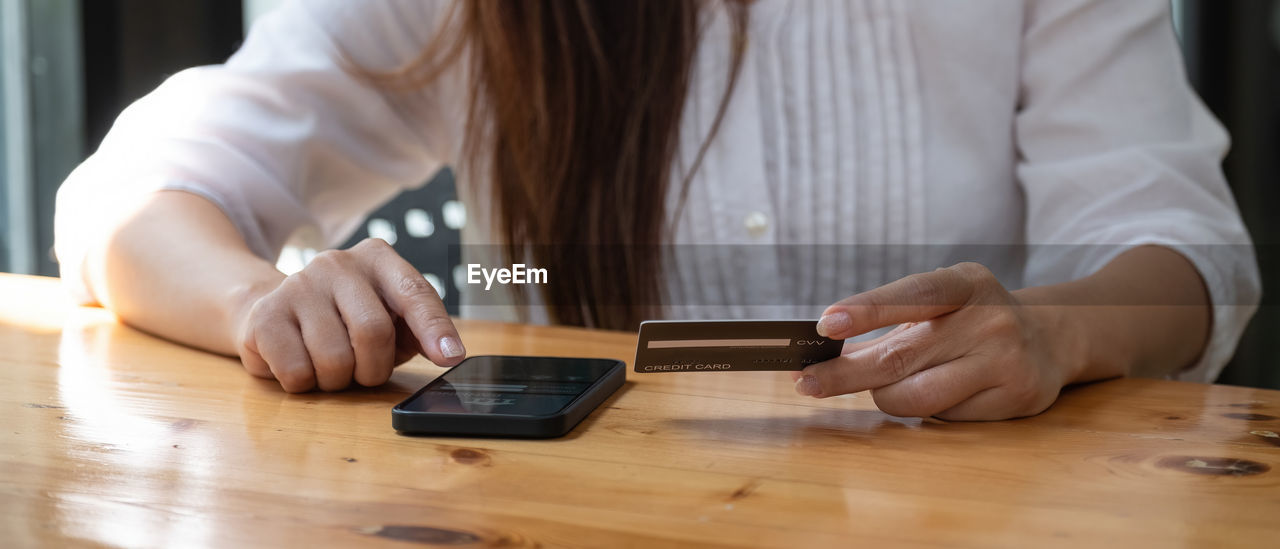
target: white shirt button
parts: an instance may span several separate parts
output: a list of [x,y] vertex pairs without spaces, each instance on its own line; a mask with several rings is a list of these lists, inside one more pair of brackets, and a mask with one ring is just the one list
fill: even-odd
[[769,218],[765,213],[758,211],[754,211],[747,214],[744,219],[744,226],[750,236],[755,237],[763,236],[767,232],[769,225]]

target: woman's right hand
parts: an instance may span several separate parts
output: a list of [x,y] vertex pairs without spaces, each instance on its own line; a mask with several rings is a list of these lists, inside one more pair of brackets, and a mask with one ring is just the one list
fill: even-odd
[[367,239],[348,250],[321,252],[305,267],[259,297],[248,299],[237,317],[236,345],[245,368],[253,376],[277,380],[286,391],[294,393],[312,390],[337,391],[348,387],[353,380],[363,386],[376,386],[387,382],[395,366],[420,353],[439,366],[453,366],[462,360],[466,351],[441,299],[423,275],[380,239]]

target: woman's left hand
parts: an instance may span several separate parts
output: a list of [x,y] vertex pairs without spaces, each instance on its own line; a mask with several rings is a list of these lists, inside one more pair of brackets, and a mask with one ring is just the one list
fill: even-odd
[[916,274],[854,296],[828,307],[818,325],[820,335],[840,340],[888,326],[899,325],[894,331],[874,341],[851,346],[852,352],[832,360],[809,366],[799,375],[795,386],[798,393],[818,398],[869,390],[881,411],[897,416],[922,417],[934,416],[950,420],[998,420],[1039,414],[1055,401],[1061,388],[1075,377],[1081,352],[1079,341],[1054,314],[1058,307],[1022,305],[1017,296],[1005,289],[988,269],[976,263],[964,263],[927,273]]

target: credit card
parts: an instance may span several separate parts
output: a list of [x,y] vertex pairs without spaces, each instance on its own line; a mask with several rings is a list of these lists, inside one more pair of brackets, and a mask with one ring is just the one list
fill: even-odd
[[722,321],[645,321],[640,326],[637,352],[633,371],[640,373],[729,371],[777,371],[800,370],[809,365],[840,356],[844,340],[831,340],[816,333],[817,320],[726,320]]

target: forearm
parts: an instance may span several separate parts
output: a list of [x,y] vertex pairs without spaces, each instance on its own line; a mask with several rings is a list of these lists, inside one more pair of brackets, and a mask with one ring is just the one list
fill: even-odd
[[178,191],[158,192],[92,250],[86,258],[84,275],[97,300],[130,325],[165,338],[221,354],[236,355],[234,336],[239,313],[254,299],[278,285],[284,277],[272,264],[256,256],[249,250],[238,231],[221,210],[201,196]]
[[1014,292],[1021,303],[1034,306],[1037,316],[1045,320],[1043,336],[1056,342],[1060,356],[1069,357],[1066,382],[1073,383],[1126,375],[1161,376],[1176,372],[1193,364],[1203,352],[1209,336],[1212,319],[1209,295],[1194,265],[1179,253],[1165,247],[1147,246],[1131,250],[1117,257],[1094,275],[1064,284],[1024,289]]

